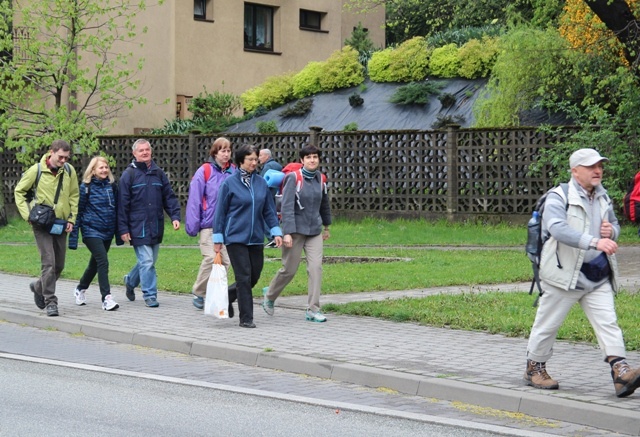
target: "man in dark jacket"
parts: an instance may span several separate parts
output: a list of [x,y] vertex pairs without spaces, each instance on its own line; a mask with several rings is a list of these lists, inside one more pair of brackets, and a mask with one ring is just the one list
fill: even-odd
[[149,142],[144,139],[137,139],[132,148],[134,159],[130,166],[123,172],[119,182],[118,229],[124,242],[130,242],[136,253],[137,263],[124,278],[127,298],[131,301],[135,300],[134,288],[140,284],[147,307],[158,307],[157,294],[157,281],[155,265],[158,256],[159,246],[163,239],[164,229],[164,209],[171,219],[174,230],[180,230],[180,205],[164,171],[158,167],[152,159],[152,150]]

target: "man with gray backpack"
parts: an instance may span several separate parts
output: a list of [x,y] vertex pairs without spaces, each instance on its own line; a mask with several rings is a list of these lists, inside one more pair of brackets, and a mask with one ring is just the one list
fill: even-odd
[[630,396],[640,385],[640,369],[632,369],[625,360],[626,353],[622,332],[618,325],[614,302],[614,294],[618,288],[618,270],[615,254],[618,248],[616,241],[621,231],[611,201],[602,185],[603,163],[609,160],[593,149],[580,149],[570,156],[571,179],[566,193],[561,185],[547,194],[541,219],[543,244],[539,262],[539,275],[542,292],[534,323],[530,335],[527,350],[527,363],[524,379],[528,385],[542,389],[558,389],[559,385],[547,372],[546,363],[553,353],[553,346],[559,329],[572,306],[577,302],[581,305],[594,330],[605,362],[610,363],[615,392],[618,397]]
[[[56,282],[64,268],[67,243],[67,234],[73,230],[78,211],[79,191],[77,176],[74,169],[68,162],[71,152],[71,146],[64,140],[54,140],[49,152],[42,157],[39,163],[33,165],[23,174],[14,191],[15,203],[22,218],[31,224],[41,259],[41,275],[38,280],[30,283],[30,287],[36,306],[41,309],[46,309],[48,316],[58,316],[58,300],[55,294]],[[33,201],[27,201],[27,193],[33,190]],[[52,220],[40,218],[50,215]],[[37,216],[36,212],[43,213]]]

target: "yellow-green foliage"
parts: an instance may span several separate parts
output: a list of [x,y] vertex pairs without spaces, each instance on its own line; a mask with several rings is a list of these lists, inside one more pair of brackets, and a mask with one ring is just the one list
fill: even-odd
[[426,40],[422,37],[415,37],[406,41],[396,48],[390,48],[380,51],[374,53],[368,64],[368,68],[370,79],[375,82],[406,82],[419,81],[425,79],[429,72],[429,59],[432,49],[428,47]]
[[364,73],[363,68],[358,59],[359,54],[356,50],[349,46],[345,46],[340,50],[335,51],[326,62],[324,66],[323,73],[320,79],[321,91],[328,92],[341,88],[345,88],[358,85],[364,81]]
[[320,79],[324,73],[324,62],[310,62],[299,72],[293,77],[293,96],[296,98],[302,98],[321,92],[322,88],[320,83]]
[[457,77],[460,64],[458,57],[458,49],[456,44],[452,43],[433,50],[429,63],[429,67],[432,75],[437,77],[448,78]]
[[286,73],[281,75],[267,78],[265,82],[258,86],[250,89],[241,95],[242,105],[247,112],[255,111],[260,105],[268,109],[281,105],[292,99],[293,91],[293,83],[294,73]]
[[459,68],[458,72],[459,76],[470,79],[489,76],[489,75],[498,55],[499,39],[495,38],[484,36],[480,42],[478,39],[471,39],[461,47],[458,51]]

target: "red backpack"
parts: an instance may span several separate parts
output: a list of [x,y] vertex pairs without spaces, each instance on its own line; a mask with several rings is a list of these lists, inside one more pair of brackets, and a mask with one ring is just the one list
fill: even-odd
[[625,217],[633,223],[640,224],[640,171],[635,176],[633,181],[628,191],[624,197],[623,205],[623,209]]
[[[303,185],[304,179],[302,175],[302,170],[303,164],[300,162],[293,162],[288,164],[281,170],[285,175],[281,183],[276,196],[276,210],[279,215],[281,208],[282,193],[284,186],[286,175],[293,172],[295,174],[296,182],[296,199],[301,209],[303,208],[299,201],[299,193]],[[325,174],[321,173],[322,188],[325,194],[327,191],[327,178]]]

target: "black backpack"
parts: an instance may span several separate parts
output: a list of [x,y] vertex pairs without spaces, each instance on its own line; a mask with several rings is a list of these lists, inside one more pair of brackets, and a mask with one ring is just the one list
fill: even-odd
[[[528,234],[527,242],[525,248],[526,253],[532,263],[533,277],[529,293],[531,296],[535,286],[537,286],[539,294],[532,306],[536,307],[540,297],[543,293],[540,283],[539,271],[541,254],[544,243],[547,241],[547,238],[543,239],[542,232],[542,221],[546,199],[550,192],[554,192],[558,186],[550,189],[539,198],[535,205],[531,220],[529,221],[527,230]],[[564,194],[565,208],[568,209],[568,183],[562,183],[558,185],[562,188],[562,193]]]

